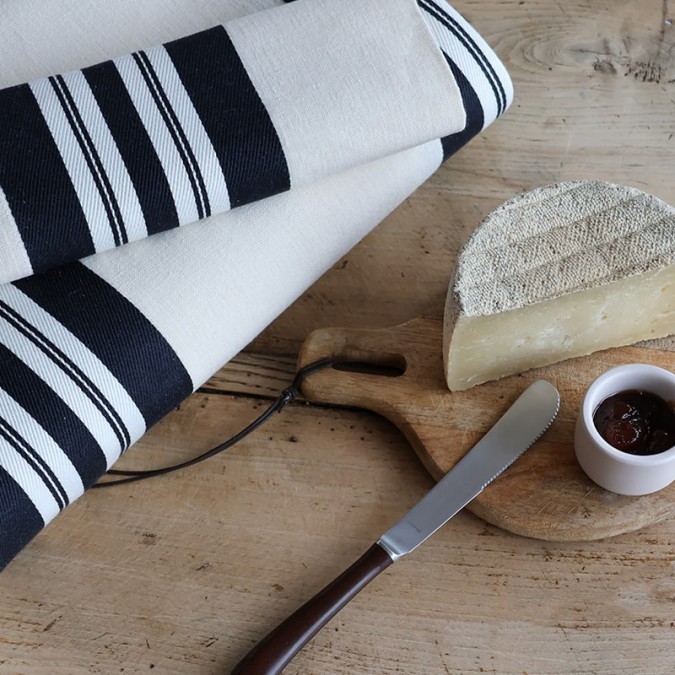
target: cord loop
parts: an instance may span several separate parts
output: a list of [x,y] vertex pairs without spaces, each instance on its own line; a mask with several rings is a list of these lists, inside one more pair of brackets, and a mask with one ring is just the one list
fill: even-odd
[[228,449],[251,433],[265,422],[275,411],[279,412],[299,395],[301,382],[309,375],[326,367],[333,365],[334,360],[330,358],[325,358],[310,364],[298,370],[291,384],[283,390],[281,394],[260,416],[239,432],[210,450],[196,457],[177,464],[161,468],[142,471],[134,471],[110,469],[106,475],[126,476],[121,479],[96,483],[90,487],[103,488],[133,482],[183,469],[210,458]]

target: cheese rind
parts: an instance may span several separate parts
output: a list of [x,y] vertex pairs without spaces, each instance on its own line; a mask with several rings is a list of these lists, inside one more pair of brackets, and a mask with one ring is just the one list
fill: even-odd
[[656,198],[632,188],[597,182],[574,182],[544,187],[516,198],[496,209],[480,224],[460,254],[454,284],[450,286],[445,310],[444,355],[447,384],[451,390],[461,390],[491,380],[599,350],[675,334],[675,209]]

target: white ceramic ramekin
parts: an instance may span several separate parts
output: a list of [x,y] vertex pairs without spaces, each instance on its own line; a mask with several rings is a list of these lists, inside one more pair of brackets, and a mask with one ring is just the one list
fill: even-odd
[[576,424],[574,444],[577,458],[583,470],[596,483],[607,490],[624,495],[642,495],[652,493],[665,487],[675,480],[675,446],[659,454],[643,456],[634,455],[618,450],[604,440],[594,425],[593,416],[597,407],[606,398],[621,391],[636,389],[650,392],[658,395],[667,401],[675,401],[675,374],[659,367],[643,364],[631,364],[614,368],[606,372],[594,381],[586,392]]

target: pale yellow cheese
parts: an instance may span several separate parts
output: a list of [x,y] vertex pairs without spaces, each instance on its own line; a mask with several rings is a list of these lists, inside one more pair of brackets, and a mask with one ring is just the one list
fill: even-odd
[[675,208],[637,189],[598,182],[573,182],[544,187],[511,200],[492,212],[477,228],[460,254],[455,279],[450,287],[445,309],[444,354],[447,383],[451,390],[463,390],[481,383],[599,350],[675,334]]

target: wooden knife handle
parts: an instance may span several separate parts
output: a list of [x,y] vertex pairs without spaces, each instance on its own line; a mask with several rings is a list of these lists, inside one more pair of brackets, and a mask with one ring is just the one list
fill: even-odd
[[363,555],[337,578],[280,624],[246,655],[232,671],[232,675],[272,675],[280,672],[313,636],[359,592],[373,579],[393,562],[388,553],[376,543]]

